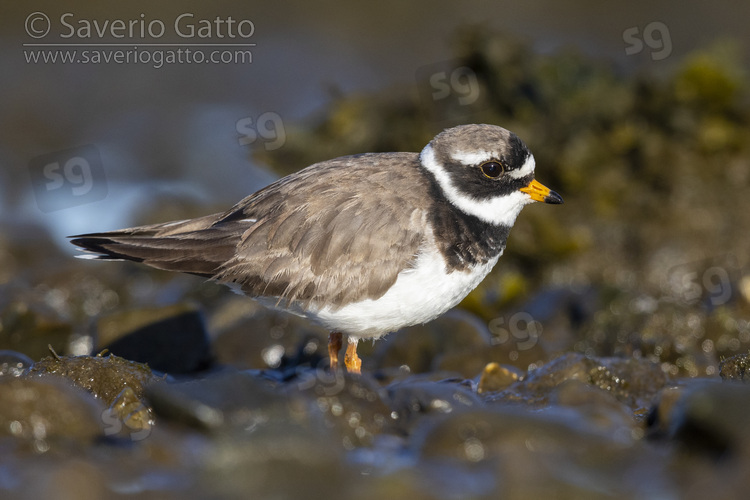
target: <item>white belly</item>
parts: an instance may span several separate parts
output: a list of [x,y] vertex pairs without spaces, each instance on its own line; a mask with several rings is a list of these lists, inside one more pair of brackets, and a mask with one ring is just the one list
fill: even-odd
[[416,266],[399,274],[395,283],[383,296],[376,300],[368,299],[335,309],[327,307],[305,311],[303,315],[319,323],[330,330],[342,332],[354,338],[376,338],[404,327],[429,322],[456,305],[484,279],[494,266],[501,254],[486,263],[464,272],[457,271],[447,272],[444,258],[435,250],[421,253],[418,258]]

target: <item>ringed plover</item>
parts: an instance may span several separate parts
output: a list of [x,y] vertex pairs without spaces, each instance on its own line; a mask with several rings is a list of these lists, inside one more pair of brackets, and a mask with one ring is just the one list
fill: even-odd
[[537,201],[553,204],[564,202],[560,196],[534,179],[535,159],[523,142],[513,133],[499,126],[471,124],[450,128],[437,135],[420,153],[367,153],[333,159],[315,164],[279,180],[244,199],[225,212],[192,219],[75,236],[71,242],[86,251],[85,259],[138,261],[155,268],[194,274],[225,284],[269,306],[304,316],[329,329],[330,368],[337,369],[343,333],[349,337],[344,362],[348,371],[360,373],[361,363],[355,348],[362,337],[374,339],[407,326],[429,322],[456,305],[485,278],[502,255],[511,228],[524,205]]

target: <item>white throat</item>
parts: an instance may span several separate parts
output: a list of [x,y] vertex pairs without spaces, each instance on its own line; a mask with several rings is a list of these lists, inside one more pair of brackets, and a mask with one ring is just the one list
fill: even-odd
[[[432,145],[428,144],[420,154],[420,160],[423,167],[432,173],[449,202],[465,213],[476,217],[485,222],[495,225],[502,225],[511,227],[514,223],[521,210],[525,205],[533,202],[530,196],[520,191],[516,191],[507,195],[499,195],[493,198],[485,199],[477,199],[458,190],[445,169],[436,159]],[[533,172],[533,155],[527,162],[529,173]]]

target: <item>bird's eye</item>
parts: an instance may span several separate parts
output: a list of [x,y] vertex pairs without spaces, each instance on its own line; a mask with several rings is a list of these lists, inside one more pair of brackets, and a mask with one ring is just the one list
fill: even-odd
[[504,170],[502,165],[498,162],[494,161],[490,161],[481,165],[482,171],[486,177],[491,178],[496,178],[502,174]]

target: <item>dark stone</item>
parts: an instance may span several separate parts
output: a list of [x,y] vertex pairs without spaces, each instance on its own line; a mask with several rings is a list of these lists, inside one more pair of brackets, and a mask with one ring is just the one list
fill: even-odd
[[156,371],[178,374],[190,373],[206,368],[210,361],[210,346],[202,315],[199,311],[186,306],[179,305],[160,309],[127,311],[101,319],[98,326],[100,349],[106,349],[118,356],[138,362],[147,364]]
[[747,425],[750,412],[750,387],[743,384],[731,383],[723,383],[717,380],[704,380],[687,382],[679,391],[674,392],[675,400],[665,407],[650,419],[650,426],[666,430],[666,438],[679,442],[685,450],[717,459],[735,458],[739,455],[747,456],[747,451],[750,447],[750,430]]

